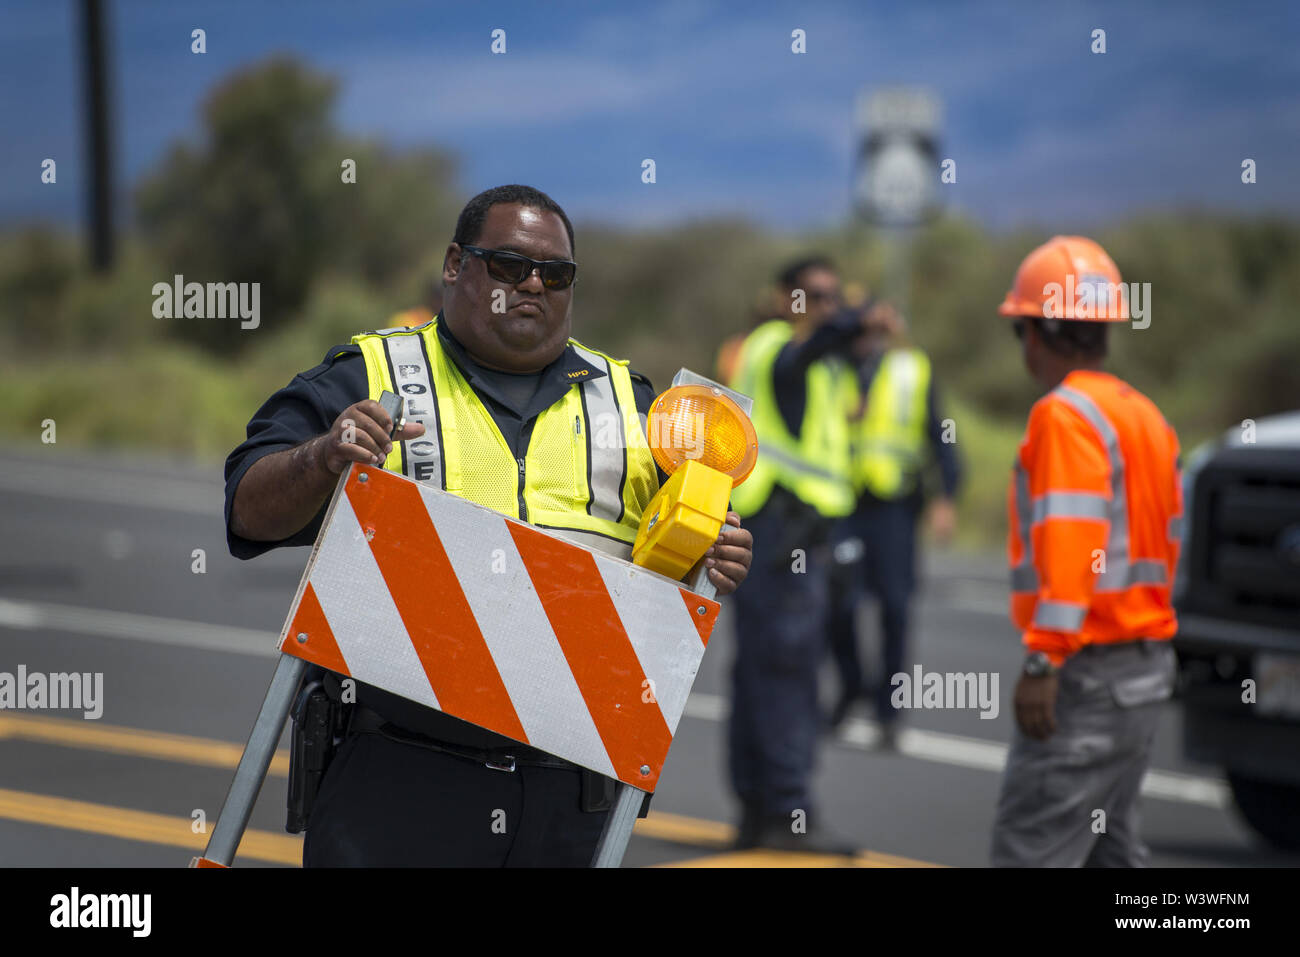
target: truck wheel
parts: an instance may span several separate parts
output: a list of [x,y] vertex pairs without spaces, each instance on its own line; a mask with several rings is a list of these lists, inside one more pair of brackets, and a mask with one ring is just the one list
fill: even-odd
[[1300,787],[1255,779],[1228,771],[1227,778],[1240,812],[1249,825],[1276,847],[1288,850],[1300,849]]

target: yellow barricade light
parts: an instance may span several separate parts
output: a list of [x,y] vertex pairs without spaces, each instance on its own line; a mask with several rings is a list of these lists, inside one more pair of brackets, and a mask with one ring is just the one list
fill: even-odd
[[632,552],[633,563],[680,581],[715,542],[725,518],[731,489],[748,478],[757,461],[757,437],[749,418],[734,401],[718,389],[700,385],[680,385],[663,392],[653,403],[647,422],[648,439],[653,457],[669,478],[644,511]]

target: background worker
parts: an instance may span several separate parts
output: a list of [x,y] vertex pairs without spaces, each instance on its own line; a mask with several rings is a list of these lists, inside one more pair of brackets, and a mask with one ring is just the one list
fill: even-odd
[[[1143,866],[1150,856],[1138,833],[1138,798],[1162,703],[1171,695],[1176,661],[1169,642],[1178,628],[1169,595],[1178,557],[1182,506],[1177,437],[1151,400],[1103,369],[1109,323],[1128,319],[1128,308],[1118,269],[1101,247],[1087,238],[1058,236],[1026,256],[998,312],[1012,318],[1028,371],[1049,392],[1032,407],[1009,489],[1009,552],[1012,581],[1011,613],[1028,653],[1014,695],[1016,724],[991,840],[994,866]],[[1063,301],[1066,288],[1082,295]]]
[[854,341],[853,358],[858,380],[858,405],[850,415],[852,438],[852,475],[857,496],[856,509],[836,527],[829,638],[840,679],[840,693],[828,720],[831,729],[841,724],[855,701],[866,696],[866,683],[859,657],[855,612],[865,589],[878,598],[881,654],[875,675],[874,708],[883,747],[895,747],[899,712],[891,706],[891,676],[904,670],[909,627],[909,603],[916,584],[916,526],[924,505],[923,472],[932,461],[939,475],[939,494],[929,506],[930,531],[937,542],[948,543],[956,526],[955,500],[962,475],[952,435],[946,436],[931,364],[925,352],[906,342],[904,322],[892,305],[878,300],[867,307],[868,332]]
[[386,325],[387,329],[400,326],[414,328],[432,321],[442,309],[443,299],[440,275],[436,281],[430,281],[425,285],[423,300],[419,305],[397,312],[390,317]]
[[718,382],[730,382],[735,376],[742,346],[752,331],[775,316],[780,316],[786,314],[787,306],[785,298],[780,291],[771,286],[765,286],[755,297],[748,311],[746,329],[728,336],[720,345],[715,361],[715,376]]
[[[660,481],[643,433],[626,435],[616,448],[593,440],[592,418],[635,407],[645,416],[654,394],[649,382],[618,361],[570,339],[574,244],[569,218],[549,196],[527,186],[493,188],[471,199],[460,215],[442,267],[446,301],[438,320],[419,329],[359,335],[272,397],[249,422],[248,438],[226,461],[228,542],[234,556],[247,559],[276,546],[311,544],[339,475],[352,462],[383,466],[582,542],[629,544]],[[347,736],[324,777],[304,843],[304,865],[421,866],[585,866],[590,862],[604,822],[602,777],[481,728],[359,682]],[[710,580],[726,595],[746,576],[752,538],[732,512],[707,560]],[[410,400],[406,427],[390,441],[391,420],[375,400],[388,376]],[[575,442],[585,442],[589,469],[580,478],[573,468]],[[575,432],[575,407],[592,417]],[[490,825],[504,811],[505,834]]]
[[852,849],[828,836],[812,808],[810,785],[821,719],[817,699],[817,671],[823,656],[827,606],[826,547],[833,519],[847,514],[854,504],[849,477],[847,413],[852,400],[852,373],[843,356],[863,329],[862,313],[842,308],[839,278],[830,260],[815,256],[791,264],[778,275],[783,314],[760,325],[743,341],[731,385],[754,398],[752,418],[759,440],[758,464],[748,480],[733,491],[732,505],[754,534],[758,550],[748,586],[734,597],[737,649],[732,675],[732,711],[729,729],[729,771],[742,810],[737,845],[849,853]]

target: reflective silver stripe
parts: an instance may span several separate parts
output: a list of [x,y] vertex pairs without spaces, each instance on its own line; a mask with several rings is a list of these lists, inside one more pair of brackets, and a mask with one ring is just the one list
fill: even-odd
[[1087,610],[1086,605],[1060,601],[1041,600],[1036,603],[1032,626],[1038,628],[1074,632],[1079,630],[1083,623]]
[[1167,536],[1170,541],[1182,541],[1185,531],[1185,518],[1181,515],[1170,517],[1168,524],[1168,532]]
[[911,350],[891,350],[886,356],[889,377],[894,386],[895,419],[898,426],[907,426],[911,424],[911,416],[914,405],[914,394],[919,383],[921,368],[920,358]]
[[1024,593],[1028,592],[1037,593],[1039,586],[1039,581],[1036,568],[1032,564],[1022,565],[1011,568],[1011,591]]
[[1120,566],[1112,566],[1108,564],[1107,571],[1098,576],[1095,592],[1121,592],[1136,584],[1147,584],[1162,585],[1167,584],[1167,569],[1164,561],[1152,559],[1144,559]]
[[1014,485],[1014,495],[1019,536],[1022,546],[1022,557],[1021,564],[1011,569],[1012,591],[1038,591],[1039,582],[1033,558],[1031,532],[1031,501],[1029,493],[1028,476],[1017,457],[1013,467]]
[[1150,559],[1142,559],[1129,564],[1130,573],[1129,578],[1131,584],[1157,584],[1162,585],[1167,583],[1167,567],[1165,561]]
[[1096,493],[1078,492],[1050,492],[1033,500],[1032,523],[1037,524],[1049,518],[1105,520],[1108,516],[1111,504],[1106,497]]
[[406,399],[407,420],[422,423],[426,430],[424,435],[405,443],[405,475],[438,487],[443,487],[440,426],[438,420],[436,398],[421,333],[407,333],[385,337],[383,341],[391,367],[395,391]]
[[1107,566],[1118,569],[1129,564],[1129,526],[1127,516],[1127,497],[1125,481],[1125,465],[1116,432],[1109,421],[1090,397],[1074,389],[1062,385],[1054,389],[1053,394],[1071,406],[1093,426],[1107,452],[1111,469],[1110,533],[1105,548]]
[[626,475],[627,449],[625,422],[615,398],[611,366],[604,358],[574,343],[574,351],[592,367],[605,370],[606,376],[587,379],[580,386],[583,404],[588,423],[586,442],[590,495],[586,512],[594,517],[616,522],[621,520],[624,509],[622,490]]
[[794,456],[788,454],[770,445],[760,444],[759,456],[765,455],[787,467],[793,470],[833,481],[843,481],[843,478],[830,471],[810,464]]

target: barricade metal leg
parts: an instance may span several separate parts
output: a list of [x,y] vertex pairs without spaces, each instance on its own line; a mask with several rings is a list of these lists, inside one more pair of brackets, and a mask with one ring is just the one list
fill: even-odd
[[644,792],[627,784],[618,783],[612,807],[608,814],[592,863],[594,868],[616,868],[620,866],[644,798]]
[[[620,782],[617,786],[615,799],[607,818],[592,861],[592,868],[615,868],[620,867],[644,799],[644,793],[638,789]],[[696,593],[711,599],[716,596],[716,587],[708,577],[702,560],[691,573],[686,584]]]
[[262,706],[241,758],[227,796],[208,843],[203,859],[206,864],[229,867],[233,860],[276,749],[295,694],[308,665],[306,661],[290,655],[281,655]]

